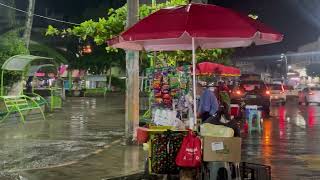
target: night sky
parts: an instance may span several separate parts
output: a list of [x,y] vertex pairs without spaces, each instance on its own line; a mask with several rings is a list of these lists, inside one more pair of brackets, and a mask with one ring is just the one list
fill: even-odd
[[276,54],[284,53],[288,51],[296,51],[298,47],[306,43],[318,40],[320,25],[320,18],[319,14],[320,2],[319,0],[209,0],[210,3],[234,9],[241,12],[257,14],[260,21],[272,27],[276,30],[284,34],[284,41],[280,43],[249,48],[246,50],[237,52],[242,56]]
[[[255,47],[243,48],[237,51],[237,55],[243,56],[266,55],[284,53],[288,51],[296,51],[300,45],[317,40],[320,28],[320,11],[317,10],[320,8],[320,0],[208,0],[209,3],[231,8],[240,12],[249,14],[250,13],[258,15],[260,21],[272,27],[276,30],[284,34],[284,41],[281,43]],[[54,13],[62,15],[62,19],[76,22],[80,22],[86,19],[94,18],[100,16],[106,15],[106,9],[112,7],[117,8],[127,1],[123,0],[76,0],[47,0],[43,1],[37,0],[36,13],[43,14],[45,7],[49,9],[48,13]],[[25,0],[16,0],[17,2],[21,1],[22,5]]]

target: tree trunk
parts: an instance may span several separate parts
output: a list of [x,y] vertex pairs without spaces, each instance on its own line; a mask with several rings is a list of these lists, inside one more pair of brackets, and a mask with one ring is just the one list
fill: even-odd
[[[126,101],[125,124],[125,136],[128,143],[132,143],[136,138],[136,129],[139,125],[139,51],[126,51],[126,70],[127,74],[126,91]],[[139,0],[127,0],[128,11],[127,18],[127,23],[126,27],[128,28],[135,24],[138,20]]]
[[28,11],[27,11],[28,13],[26,17],[26,22],[25,27],[24,36],[23,36],[25,40],[26,47],[29,48],[31,34],[33,22],[33,17],[35,5],[36,0],[28,0],[29,4],[28,5]]
[[[10,28],[14,28],[16,24],[16,13],[15,11],[11,9],[7,9],[7,14],[9,21],[8,19],[9,27]],[[15,0],[9,0],[8,5],[13,6],[11,7],[15,7]]]

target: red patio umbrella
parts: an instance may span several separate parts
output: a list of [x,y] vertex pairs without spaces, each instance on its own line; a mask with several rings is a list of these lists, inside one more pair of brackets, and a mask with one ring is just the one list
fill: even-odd
[[277,32],[266,26],[258,21],[229,9],[213,5],[201,4],[187,4],[189,5],[162,9],[154,13],[143,19],[117,37],[109,41],[109,45],[118,48],[134,50],[150,50],[154,51],[167,50],[192,50],[192,37],[195,41],[195,48],[200,47],[203,49],[222,48],[243,47],[251,45],[253,43],[258,45],[279,42],[282,40],[283,36]]
[[224,48],[245,47],[254,44],[259,45],[280,42],[284,38],[281,34],[253,19],[229,9],[213,5],[203,4],[192,4],[176,7],[161,9],[143,19],[130,28],[123,32],[119,36],[108,41],[108,44],[113,47],[131,50],[163,51],[180,50],[192,50],[193,76],[194,115],[194,119],[196,119],[196,99],[195,85],[196,81],[195,74],[195,65],[196,63],[195,50],[199,47],[203,49]]
[[[230,66],[226,66],[224,65],[211,62],[201,62],[203,63],[198,63],[196,66],[196,75],[213,75],[230,76],[240,76],[240,69]],[[177,69],[180,71],[181,71],[185,68],[183,67],[178,67]],[[190,66],[190,70],[192,73],[192,66]]]
[[230,66],[224,66],[221,74],[223,76],[240,76],[240,69]]
[[198,63],[196,67],[196,69],[199,70],[195,72],[199,75],[206,75],[217,74],[221,74],[221,73],[223,69],[223,65],[215,63],[209,62],[201,62],[203,63]]

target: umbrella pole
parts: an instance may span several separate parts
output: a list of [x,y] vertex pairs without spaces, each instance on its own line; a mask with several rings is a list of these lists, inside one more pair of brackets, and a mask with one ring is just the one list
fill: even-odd
[[197,110],[196,93],[196,66],[195,45],[195,40],[196,39],[192,38],[192,62],[193,72],[192,70],[193,76],[192,75],[193,81],[193,114],[194,118],[193,116],[193,121],[190,120],[190,129],[194,129],[194,126],[197,122]]

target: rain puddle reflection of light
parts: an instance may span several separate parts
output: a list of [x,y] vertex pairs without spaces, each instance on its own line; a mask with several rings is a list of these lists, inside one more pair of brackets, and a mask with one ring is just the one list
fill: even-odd
[[315,107],[309,107],[308,110],[308,115],[307,113],[308,119],[308,127],[312,129],[313,128],[315,123],[316,109]]
[[305,118],[301,115],[299,114],[298,113],[294,122],[295,124],[296,125],[301,128],[305,129],[306,127],[306,123]]
[[272,153],[272,145],[271,147],[272,141],[271,135],[272,131],[272,121],[270,120],[266,120],[262,123],[264,123],[264,128],[263,133],[264,133],[263,137],[263,141],[262,146],[263,153],[262,155],[265,160],[267,164],[271,164],[271,161],[270,161]]
[[287,124],[286,119],[286,111],[285,107],[279,107],[278,111],[279,117],[279,131],[280,139],[284,139],[286,135],[286,127],[287,129],[286,124]]

